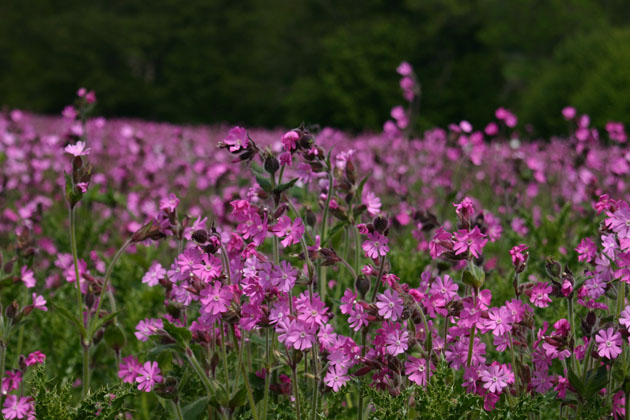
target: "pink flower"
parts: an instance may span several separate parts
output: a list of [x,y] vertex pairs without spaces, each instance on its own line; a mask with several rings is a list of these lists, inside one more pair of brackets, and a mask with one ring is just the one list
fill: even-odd
[[413,68],[408,62],[404,61],[400,63],[400,64],[397,68],[397,73],[402,76],[410,76],[413,72]]
[[418,385],[423,386],[427,385],[427,376],[431,377],[432,373],[427,368],[425,359],[419,359],[412,356],[409,356],[408,360],[405,363],[405,374],[410,378],[408,379],[412,381]]
[[622,350],[622,340],[621,336],[622,335],[611,327],[605,330],[604,329],[600,330],[595,338],[598,347],[597,351],[600,356],[610,359],[614,359],[618,357]]
[[160,374],[161,372],[158,366],[157,362],[153,362],[147,361],[139,370],[135,381],[139,384],[137,388],[141,391],[147,392],[151,392],[156,383],[161,383],[163,378]]
[[216,315],[227,312],[229,308],[233,295],[233,294],[229,286],[223,286],[219,281],[215,281],[213,285],[205,288],[201,293],[202,312],[207,314]]
[[429,245],[430,254],[432,258],[436,258],[446,252],[452,251],[454,246],[452,239],[452,234],[446,231],[443,227],[439,227],[435,233]]
[[388,242],[388,238],[377,232],[372,233],[368,233],[368,239],[362,243],[362,248],[368,258],[376,259],[380,256],[385,256],[389,251]]
[[504,306],[497,308],[493,308],[488,311],[488,319],[486,322],[486,327],[490,329],[494,336],[501,336],[511,331],[512,327],[511,324],[513,321],[509,310]]
[[282,260],[280,267],[274,267],[273,275],[272,279],[272,283],[279,291],[287,293],[291,291],[293,288],[297,279],[298,272],[288,261]]
[[33,308],[41,310],[46,312],[48,309],[46,306],[47,302],[44,298],[44,297],[35,293],[32,293],[33,304]]
[[387,353],[393,356],[404,353],[408,347],[408,340],[409,334],[406,330],[402,330],[399,323],[386,322],[383,327],[385,335],[385,346]]
[[435,281],[431,286],[430,292],[438,305],[443,307],[457,296],[458,285],[454,283],[450,277],[446,274],[442,277],[437,277]]
[[299,321],[292,323],[289,329],[286,340],[285,345],[292,345],[294,349],[303,351],[310,349],[315,342],[315,335],[316,326],[310,326],[304,322]]
[[473,217],[475,210],[472,201],[469,197],[465,197],[460,203],[452,203],[456,208],[456,214],[460,220],[468,221]]
[[2,413],[7,420],[18,419],[35,419],[35,412],[32,397],[19,397],[15,395],[8,395],[3,406]]
[[381,202],[380,198],[370,191],[366,193],[364,191],[362,198],[362,204],[366,205],[368,213],[372,216],[376,215],[380,212],[381,206]]
[[460,230],[455,233],[455,241],[453,249],[456,255],[462,254],[468,252],[469,250],[474,257],[479,258],[481,254],[482,249],[487,243],[486,235],[481,233],[477,225],[473,230],[469,231],[465,230]]
[[291,151],[295,149],[296,149],[297,143],[298,142],[300,137],[298,133],[296,131],[292,130],[283,135],[281,140],[284,148],[287,151]]
[[90,148],[86,146],[85,142],[81,141],[79,141],[73,145],[69,145],[65,147],[64,151],[67,153],[72,155],[76,157],[77,156],[89,155],[91,150]]
[[124,382],[133,384],[138,376],[138,374],[142,366],[140,364],[135,356],[131,355],[122,359],[119,368],[118,375]]
[[578,254],[578,261],[581,262],[585,261],[587,262],[591,262],[595,256],[597,252],[597,248],[595,244],[589,237],[582,239],[581,243],[574,249]]
[[21,271],[21,279],[24,284],[27,288],[31,288],[35,287],[36,283],[36,280],[33,271],[29,269],[25,266],[22,266]]
[[26,366],[32,366],[30,365],[40,364],[44,362],[46,358],[45,354],[38,350],[36,351],[31,353],[26,357],[25,362]]
[[249,143],[247,131],[243,128],[236,126],[229,130],[228,134],[223,141],[223,143],[229,146],[229,151],[233,153],[239,151],[248,147]]
[[575,118],[576,114],[576,110],[574,107],[568,106],[562,109],[562,113],[563,117],[567,120],[571,120],[571,119]]
[[552,287],[548,283],[544,282],[540,282],[534,286],[529,293],[530,298],[530,302],[534,304],[534,306],[542,308],[549,306],[551,300],[548,295],[552,292]]
[[355,331],[359,331],[363,327],[368,326],[368,316],[365,312],[362,306],[358,305],[355,309],[350,312],[348,320],[350,327]]
[[510,375],[508,371],[499,365],[495,364],[487,367],[486,369],[482,369],[481,372],[480,378],[483,383],[483,387],[491,393],[501,393],[504,388],[507,387],[508,383],[510,380]]
[[4,378],[2,378],[1,387],[2,394],[5,395],[10,391],[18,389],[22,381],[22,372],[18,370],[10,370],[5,372]]
[[305,228],[301,218],[297,218],[292,222],[288,216],[284,215],[279,220],[270,230],[278,237],[285,237],[281,242],[284,248],[300,242],[305,230]]
[[512,263],[515,268],[519,268],[526,262],[528,253],[523,254],[528,248],[528,246],[524,244],[520,244],[512,248],[509,252],[512,259]]
[[325,384],[329,387],[333,389],[334,392],[338,392],[350,379],[347,375],[347,369],[340,366],[331,366],[328,371],[324,379]]
[[142,283],[144,283],[150,286],[155,286],[159,284],[159,280],[164,279],[166,275],[166,271],[158,262],[154,262],[147,272],[145,274],[142,279]]
[[151,335],[155,334],[158,330],[163,329],[163,321],[158,318],[142,320],[137,324],[135,335],[138,340],[145,342],[148,340]]
[[619,320],[620,324],[627,328],[630,328],[630,305],[627,305],[624,309],[620,314],[620,316]]
[[630,238],[630,208],[626,207],[625,208],[621,208],[614,212],[611,218],[606,219],[606,223],[612,231],[616,232],[619,239],[626,239]]
[[378,294],[377,297],[378,302],[376,304],[378,311],[379,315],[386,319],[393,321],[399,319],[402,314],[403,308],[403,300],[395,290],[388,289],[382,294]]

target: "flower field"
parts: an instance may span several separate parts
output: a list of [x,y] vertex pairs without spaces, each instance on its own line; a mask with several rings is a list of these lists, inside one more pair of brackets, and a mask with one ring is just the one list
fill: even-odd
[[630,270],[630,157],[624,125],[613,120],[604,127],[592,127],[588,116],[567,105],[556,117],[566,122],[566,131],[545,140],[532,136],[533,129],[506,108],[499,108],[485,127],[473,127],[467,120],[421,132],[414,128],[421,90],[410,64],[398,66],[402,96],[380,133],[348,134],[334,129],[307,125],[274,131],[238,126],[181,126],[96,116],[97,94],[81,88],[59,117],[45,117],[14,109],[0,112],[0,304],[0,365],[2,414],[8,419],[462,419],[577,419],[630,418],[625,402],[630,396],[630,303],[626,299]]

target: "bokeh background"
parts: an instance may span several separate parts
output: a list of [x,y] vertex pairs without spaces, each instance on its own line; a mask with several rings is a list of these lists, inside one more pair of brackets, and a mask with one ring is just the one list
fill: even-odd
[[0,104],[54,115],[73,100],[77,87],[84,86],[97,91],[99,113],[106,116],[127,116],[183,123],[243,123],[248,126],[293,127],[304,121],[356,131],[379,129],[400,97],[396,67],[404,59],[413,65],[422,84],[420,127],[427,127],[467,119],[477,126],[490,120],[498,105],[510,108],[543,135],[564,129],[560,109],[569,104],[590,115],[597,125],[610,120],[627,121],[630,114],[630,3],[626,0],[371,0],[349,1],[317,0],[294,1],[278,0],[94,0],[7,0],[0,3]]

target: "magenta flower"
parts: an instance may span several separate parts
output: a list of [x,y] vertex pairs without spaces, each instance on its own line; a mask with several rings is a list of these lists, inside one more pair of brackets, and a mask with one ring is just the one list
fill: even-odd
[[300,242],[305,230],[305,228],[301,218],[297,218],[292,222],[288,216],[284,215],[279,219],[278,223],[271,228],[271,231],[278,237],[285,237],[281,242],[284,248],[294,244]]
[[228,134],[223,141],[224,144],[229,146],[229,151],[233,153],[241,150],[248,147],[249,143],[247,132],[245,129],[238,126],[236,126],[229,130]]
[[483,383],[483,387],[491,393],[501,393],[504,388],[508,386],[508,382],[510,381],[510,375],[508,371],[501,366],[496,364],[481,370],[480,378]]
[[146,392],[152,391],[156,383],[161,383],[163,378],[160,374],[161,372],[158,366],[157,362],[152,362],[148,361],[139,369],[137,378],[135,379],[138,384],[138,390]]
[[148,340],[151,335],[155,334],[158,330],[163,329],[163,321],[157,317],[152,319],[148,319],[142,320],[137,324],[136,328],[136,332],[134,333],[138,340],[145,342]]
[[524,244],[520,244],[512,248],[509,252],[512,259],[512,263],[515,268],[522,266],[526,262],[527,258],[527,253],[523,254],[528,248],[528,246]]
[[46,305],[47,303],[43,296],[32,293],[33,304],[33,308],[41,310],[46,312],[48,309]]
[[586,262],[591,262],[595,257],[597,252],[597,248],[595,244],[589,237],[582,239],[581,243],[574,249],[578,254],[578,261],[581,262],[585,261]]
[[4,378],[2,378],[1,387],[1,391],[4,396],[10,391],[18,389],[22,381],[22,372],[18,370],[10,370],[5,372]]
[[362,243],[362,248],[368,258],[376,259],[380,256],[385,256],[389,251],[388,242],[388,238],[377,232],[372,233],[368,233],[368,239]]
[[425,358],[419,359],[412,356],[409,356],[408,360],[405,363],[405,373],[409,379],[418,385],[423,386],[427,385],[427,376],[431,377],[432,373],[427,367]]
[[46,357],[46,355],[40,351],[38,350],[36,351],[31,353],[26,357],[25,362],[26,366],[29,366],[37,364],[41,364],[45,361]]
[[282,260],[280,267],[274,267],[273,275],[272,279],[272,283],[279,291],[287,293],[291,291],[293,288],[297,279],[298,272],[289,262]]
[[144,283],[150,286],[155,286],[159,284],[159,280],[164,279],[166,275],[166,271],[158,262],[154,262],[147,272],[145,274],[142,279],[142,283]]
[[378,309],[378,314],[384,318],[389,320],[394,321],[398,320],[402,314],[403,310],[403,300],[395,290],[388,289],[382,294],[377,294],[377,301],[376,305]]
[[347,370],[342,367],[338,366],[331,366],[328,371],[324,379],[325,384],[329,387],[333,389],[334,392],[338,392],[350,379],[347,375]]
[[8,395],[3,406],[2,413],[7,420],[18,419],[35,419],[35,412],[32,397],[19,397],[15,395]]
[[616,233],[619,239],[626,239],[630,238],[630,207],[625,207],[619,209],[613,213],[612,217],[605,220],[609,228]]
[[393,356],[404,353],[408,347],[408,342],[409,334],[406,330],[402,330],[399,323],[386,322],[383,326],[383,328],[385,335],[385,346],[387,353]]
[[292,323],[287,335],[286,344],[292,345],[296,350],[300,350],[302,351],[310,349],[315,342],[315,335],[314,335],[316,328],[315,326],[310,326],[302,321]]
[[452,300],[457,296],[458,285],[454,283],[450,277],[446,274],[442,277],[437,277],[435,281],[431,286],[430,292],[435,299],[435,303],[439,306],[444,306]]
[[357,301],[357,294],[350,289],[346,289],[343,296],[342,295],[341,301],[340,310],[342,314],[350,314],[353,309]]
[[470,251],[474,257],[479,258],[481,254],[482,249],[487,243],[486,235],[481,233],[477,225],[473,230],[469,231],[464,230],[460,230],[454,234],[455,240],[453,249],[456,255],[462,254]]
[[471,219],[474,214],[474,207],[472,201],[469,197],[465,197],[460,203],[452,203],[456,208],[456,214],[460,220],[465,220],[467,221]]
[[511,324],[513,321],[509,310],[504,306],[497,308],[493,308],[488,311],[488,319],[486,322],[486,327],[491,330],[494,336],[501,336],[511,331],[512,327]]
[[534,304],[534,306],[542,308],[549,306],[551,302],[549,295],[552,291],[552,287],[546,282],[539,282],[533,287],[529,293],[530,298],[530,302]]
[[22,266],[21,271],[21,279],[24,284],[27,288],[31,288],[35,287],[36,283],[36,278],[35,280],[34,272],[26,267],[27,266]]
[[79,141],[73,145],[69,145],[65,147],[64,151],[67,153],[72,155],[76,157],[78,156],[89,155],[91,150],[89,147],[86,147],[86,143],[82,141]]
[[614,359],[618,357],[622,350],[622,339],[621,334],[611,327],[605,330],[604,329],[600,330],[595,338],[596,342],[598,345],[597,351],[600,356],[610,359]]
[[363,327],[368,326],[368,316],[365,312],[362,306],[358,306],[350,312],[348,320],[350,327],[355,331],[359,331]]
[[362,198],[362,204],[366,205],[368,213],[372,216],[376,215],[380,212],[381,206],[381,202],[380,198],[376,196],[373,192],[365,192],[365,189]]
[[212,286],[206,287],[201,293],[202,312],[211,315],[216,315],[227,312],[229,308],[233,295],[230,287],[222,285],[219,281],[215,281]]
[[118,375],[124,382],[133,384],[138,376],[138,374],[142,366],[141,365],[136,357],[132,355],[122,358],[119,368]]
[[439,227],[435,233],[432,239],[429,244],[429,248],[431,257],[435,259],[441,255],[446,252],[452,251],[454,246],[452,239],[452,234],[447,231],[442,227]]
[[285,150],[290,152],[291,151],[295,149],[299,140],[300,136],[299,135],[296,131],[292,130],[287,132],[282,136],[282,137],[281,141]]
[[620,324],[627,328],[630,328],[630,305],[627,305],[624,309],[620,314],[619,320]]

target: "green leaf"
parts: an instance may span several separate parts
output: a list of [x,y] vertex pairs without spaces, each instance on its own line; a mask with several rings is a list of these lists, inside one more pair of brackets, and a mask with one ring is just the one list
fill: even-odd
[[260,186],[265,192],[270,193],[274,190],[273,189],[271,182],[267,179],[260,175],[255,175],[256,180]]
[[97,320],[93,323],[88,335],[90,339],[91,339],[96,331],[109,321],[116,317],[120,312],[121,311],[117,311],[109,314]]
[[568,369],[568,378],[569,382],[573,387],[576,391],[579,396],[583,396],[584,392],[584,385],[579,377],[574,373],[572,369]]
[[274,190],[274,192],[279,193],[287,190],[293,187],[298,180],[300,178],[295,178],[285,183],[278,185]]
[[209,397],[205,396],[183,407],[182,412],[184,420],[198,420],[202,414],[204,414],[210,402]]
[[599,368],[593,369],[587,373],[587,377],[585,383],[584,398],[587,400],[591,398],[603,388],[607,385],[607,370],[605,366],[600,366]]
[[180,346],[185,347],[189,344],[192,338],[192,334],[187,328],[179,327],[169,322],[166,318],[162,318],[163,320],[164,329]]
[[241,387],[230,400],[228,406],[230,408],[234,408],[239,407],[245,405],[247,396],[246,389],[243,385]]
[[328,244],[334,236],[342,230],[348,223],[347,221],[340,221],[331,229],[328,232],[325,238],[322,242],[322,246],[324,246]]
[[81,334],[82,338],[87,337],[87,332],[83,324],[76,315],[70,312],[66,309],[64,307],[58,306],[53,303],[50,304],[54,309],[57,312],[76,326]]

